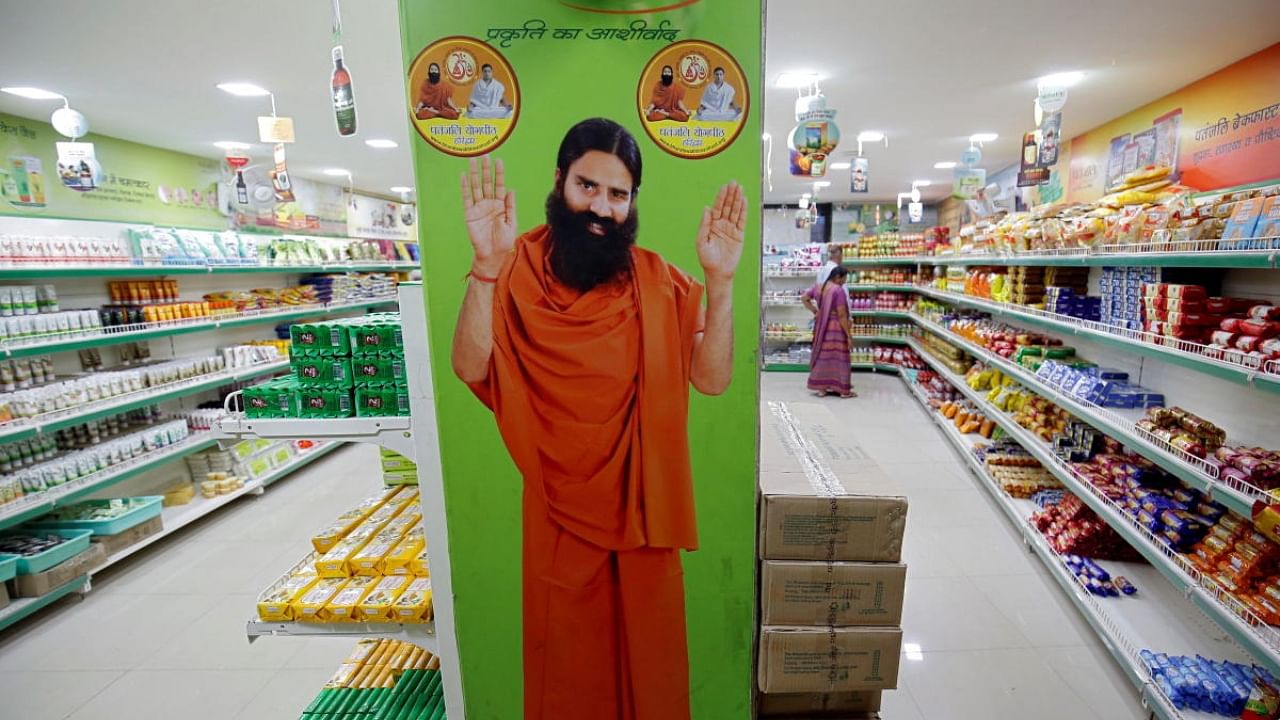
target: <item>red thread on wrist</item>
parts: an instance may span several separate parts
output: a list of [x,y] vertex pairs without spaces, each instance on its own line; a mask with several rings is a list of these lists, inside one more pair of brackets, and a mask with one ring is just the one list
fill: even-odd
[[480,275],[473,270],[472,270],[467,274],[471,277],[481,282],[491,284],[495,284],[499,280],[496,276],[491,278]]

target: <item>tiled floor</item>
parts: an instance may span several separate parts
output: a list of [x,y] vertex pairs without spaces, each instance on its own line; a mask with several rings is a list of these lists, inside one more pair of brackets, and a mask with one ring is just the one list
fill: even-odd
[[1147,717],[1136,691],[1090,627],[1035,558],[988,494],[970,477],[948,443],[895,376],[861,373],[854,376],[859,398],[818,400],[804,390],[804,374],[770,373],[763,376],[763,395],[769,399],[827,403],[864,452],[902,482],[910,502],[903,560],[909,565],[903,622],[904,642],[914,652],[902,656],[899,689],[883,693],[883,720],[985,720],[1007,718],[1127,720]]
[[143,720],[177,718],[188,720],[294,720],[353,647],[353,641],[336,639],[263,638],[250,645],[244,636],[244,622],[254,614],[257,594],[306,553],[318,523],[341,513],[377,489],[366,470],[378,463],[375,446],[352,446],[319,460],[274,485],[261,497],[246,497],[94,577],[94,589],[81,599],[68,599],[0,635],[0,718],[18,720]]
[[[305,553],[318,519],[335,516],[372,491],[364,470],[376,461],[376,449],[358,446],[338,451],[274,486],[262,498],[246,498],[95,578],[95,589],[81,600],[69,600],[0,636],[0,717],[27,720],[144,720],[179,717],[189,720],[292,720],[320,688],[352,646],[349,640],[264,638],[250,646],[243,636],[243,623],[252,614],[255,595]],[[825,399],[865,452],[901,480],[911,500],[904,555],[909,567],[904,621],[904,642],[921,650],[903,658],[899,689],[884,693],[884,720],[983,720],[1009,718],[1124,720],[1145,717],[1129,681],[987,495],[962,469],[962,465],[895,377],[858,374],[859,399]],[[803,389],[803,374],[765,374],[764,394],[771,399],[814,400]]]

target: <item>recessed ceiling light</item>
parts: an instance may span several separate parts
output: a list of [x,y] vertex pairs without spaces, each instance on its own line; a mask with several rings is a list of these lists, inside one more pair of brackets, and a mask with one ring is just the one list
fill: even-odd
[[257,85],[251,83],[231,82],[218,84],[217,88],[234,95],[244,97],[257,97],[271,95],[269,91]]
[[405,193],[412,192],[413,188],[406,186],[394,186],[390,188],[390,192],[401,193]]
[[779,75],[776,83],[776,87],[793,89],[806,88],[817,82],[819,78],[818,74],[809,72],[800,72],[798,73],[783,73]]
[[64,99],[62,95],[54,92],[32,87],[3,87],[0,91],[29,99],[38,100],[45,100]]
[[217,147],[224,150],[242,150],[249,149],[251,146],[247,143],[235,141],[219,141],[212,143]]
[[853,165],[849,162],[837,162],[830,165],[830,169],[836,170],[849,169]]
[[877,131],[862,131],[857,136],[857,141],[866,143],[870,143],[882,141],[885,136],[883,132]]
[[372,148],[383,149],[397,148],[399,144],[392,140],[386,139],[368,139],[364,143]]
[[977,133],[970,136],[969,140],[972,142],[982,143],[995,141],[998,137],[998,133]]
[[801,197],[804,198],[808,198],[812,197],[812,193],[806,192],[807,193],[803,193]]
[[330,168],[323,170],[323,174],[330,176],[350,176],[350,172],[348,170],[339,168]]
[[1044,76],[1038,79],[1037,84],[1040,87],[1071,87],[1079,83],[1087,75],[1083,72],[1077,71],[1057,73]]
[[832,183],[829,181],[817,181],[812,184],[816,188],[822,188],[829,187]]
[[928,180],[915,180],[912,184],[913,188],[916,187],[923,187],[930,186],[932,183]]
[[944,161],[936,163],[932,166],[936,169],[951,169],[957,166],[957,162],[953,161]]

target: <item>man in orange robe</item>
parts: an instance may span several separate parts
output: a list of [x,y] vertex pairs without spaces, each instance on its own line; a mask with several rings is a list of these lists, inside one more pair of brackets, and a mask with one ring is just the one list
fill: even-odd
[[452,346],[452,369],[494,413],[504,442],[523,478],[523,538],[524,720],[688,720],[690,697],[681,551],[698,547],[687,432],[688,385],[713,396],[726,390],[732,377],[732,280],[742,253],[746,212],[743,192],[735,182],[722,187],[712,207],[705,209],[695,239],[706,287],[653,251],[636,247],[636,195],[641,179],[641,158],[635,139],[617,123],[597,117],[572,127],[559,148],[554,189],[547,201],[547,223],[518,236],[514,194],[505,189],[503,162],[472,164],[460,181],[474,258]]
[[655,85],[648,105],[645,111],[646,117],[650,121],[672,120],[682,122],[688,121],[691,113],[683,103],[684,95],[684,87],[674,81],[674,72],[671,66],[664,66],[661,71],[661,79]]
[[460,111],[453,102],[452,90],[448,84],[441,81],[441,73],[439,64],[431,63],[428,68],[428,76],[421,86],[417,102],[414,109],[416,118],[423,120],[439,117],[450,119],[459,119]]

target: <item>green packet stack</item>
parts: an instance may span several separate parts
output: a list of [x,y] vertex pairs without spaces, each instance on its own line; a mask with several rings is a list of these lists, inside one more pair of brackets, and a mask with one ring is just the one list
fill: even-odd
[[375,313],[351,319],[348,330],[351,353],[353,357],[360,357],[368,354],[381,355],[392,354],[403,358],[404,345],[400,313]]
[[245,415],[252,419],[299,417],[299,406],[298,385],[294,377],[285,377],[245,388],[243,392]]
[[440,674],[438,670],[405,670],[392,688],[329,688],[322,690],[300,716],[300,720],[442,720],[446,719]]

